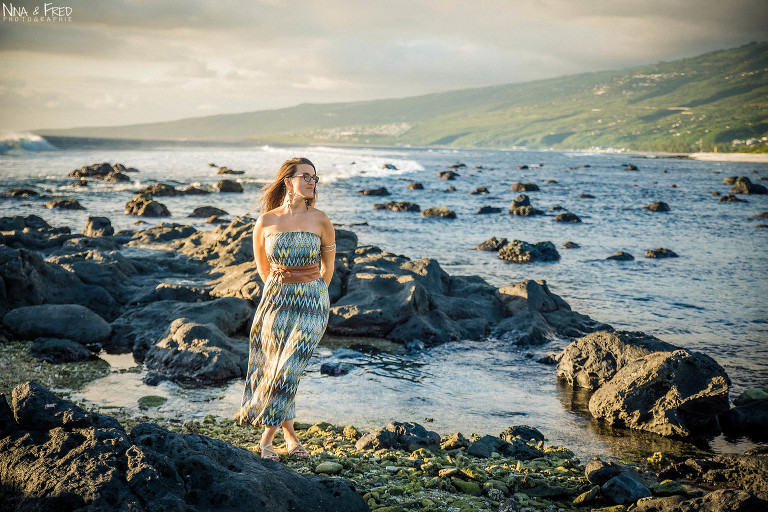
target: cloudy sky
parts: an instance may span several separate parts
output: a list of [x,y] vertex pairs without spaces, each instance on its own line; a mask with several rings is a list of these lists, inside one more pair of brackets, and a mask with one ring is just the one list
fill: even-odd
[[[303,0],[233,0],[172,2],[160,0],[71,0],[5,1],[0,36],[0,133],[43,128],[117,125],[278,108],[306,102],[323,103],[409,96],[441,91],[523,81],[672,60],[768,39],[768,0]],[[45,5],[71,9],[70,21],[8,19],[8,8],[43,13]]]

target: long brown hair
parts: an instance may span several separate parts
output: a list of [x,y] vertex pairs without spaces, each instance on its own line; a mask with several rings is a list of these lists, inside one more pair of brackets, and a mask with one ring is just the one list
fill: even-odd
[[[287,190],[284,182],[285,178],[291,177],[295,171],[297,166],[301,164],[306,164],[311,166],[316,171],[314,164],[309,159],[301,157],[296,157],[285,161],[281,166],[278,171],[274,182],[265,188],[260,203],[260,211],[264,213],[278,207],[283,203]],[[317,195],[317,188],[315,185],[313,197],[305,200],[307,205],[314,206]]]

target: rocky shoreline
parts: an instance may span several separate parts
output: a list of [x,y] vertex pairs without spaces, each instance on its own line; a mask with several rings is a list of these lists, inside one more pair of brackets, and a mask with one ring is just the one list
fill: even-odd
[[[208,232],[175,223],[115,232],[108,218],[92,217],[80,235],[31,215],[0,218],[0,392],[12,393],[11,405],[0,399],[0,493],[18,510],[43,510],[54,502],[70,510],[99,509],[102,481],[108,474],[111,499],[140,510],[208,510],[202,490],[211,464],[223,480],[246,472],[254,478],[265,478],[261,460],[249,453],[258,440],[259,430],[236,426],[232,420],[211,417],[182,426],[118,421],[63,401],[45,387],[64,392],[107,372],[97,353],[129,353],[149,370],[144,381],[151,386],[167,380],[190,386],[218,385],[244,376],[248,350],[247,331],[263,286],[252,259],[252,218],[237,218]],[[729,404],[730,379],[723,368],[709,356],[677,347],[640,332],[619,331],[574,311],[542,281],[526,280],[496,288],[477,276],[448,275],[434,258],[412,259],[371,246],[359,246],[353,231],[337,229],[336,272],[329,288],[331,311],[327,332],[344,336],[376,336],[402,345],[412,351],[450,341],[496,337],[514,345],[539,346],[556,337],[574,340],[565,350],[538,362],[557,366],[557,378],[567,385],[591,393],[588,412],[603,423],[686,440],[710,437],[720,432],[764,439],[768,415],[768,388],[752,388]],[[553,510],[635,505],[633,510],[759,510],[767,504],[765,452],[682,460],[660,453],[629,468],[600,463],[611,478],[596,477],[568,449],[543,445],[544,436],[533,427],[514,426],[496,436],[442,436],[413,423],[395,423],[364,436],[352,426],[300,425],[299,432],[314,457],[309,461],[287,460],[286,465],[300,475],[334,475],[332,482],[279,473],[280,490],[289,485],[318,491],[302,510],[348,510],[329,505],[328,488],[345,495],[355,510]],[[54,461],[64,451],[77,457],[97,457],[82,447],[102,451],[105,438],[119,450],[106,458],[123,460],[115,467],[78,467],[82,487],[66,481]],[[46,475],[30,482],[22,477],[26,452],[43,452],[37,470]],[[263,510],[275,510],[300,498],[279,492],[263,503]],[[175,450],[193,445],[208,462],[177,461]],[[240,507],[228,497],[243,490],[235,487],[217,495],[227,509]],[[244,458],[238,472],[221,461],[230,457]],[[142,452],[170,439],[166,452]],[[66,492],[50,487],[51,482],[74,487]],[[328,375],[343,374],[330,367]]]
[[37,383],[23,383],[12,390],[11,404],[0,393],[0,499],[13,510],[170,510],[361,511],[402,512],[407,510],[440,511],[626,510],[649,511],[697,510],[768,511],[768,449],[744,454],[674,460],[661,452],[634,464],[579,460],[569,449],[545,444],[545,436],[532,426],[511,426],[497,436],[472,434],[468,440],[460,433],[441,436],[416,423],[396,422],[363,435],[354,425],[296,424],[298,435],[312,456],[308,459],[291,458],[281,449],[281,463],[263,460],[254,453],[262,430],[224,418],[209,417],[181,425],[160,425],[135,419],[119,423],[113,418],[85,410],[59,398]]

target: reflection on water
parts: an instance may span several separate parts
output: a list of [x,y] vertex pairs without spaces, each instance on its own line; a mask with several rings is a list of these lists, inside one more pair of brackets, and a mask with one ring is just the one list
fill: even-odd
[[[523,424],[539,427],[550,443],[570,447],[583,461],[595,456],[638,458],[659,450],[669,454],[696,454],[698,450],[713,450],[719,452],[741,452],[755,445],[747,440],[708,439],[691,444],[640,432],[612,428],[591,418],[587,407],[589,393],[557,384],[555,367],[532,363],[530,359],[561,350],[566,342],[555,340],[542,347],[516,347],[502,341],[453,342],[409,354],[402,346],[380,339],[339,337],[327,335],[317,349],[303,378],[297,396],[297,420],[304,422],[324,421],[366,429],[381,427],[394,420],[418,422],[443,435],[455,432],[497,435],[510,425]],[[152,418],[183,422],[210,414],[231,418],[239,406],[244,384],[242,380],[212,388],[186,388],[166,381],[153,388],[142,383],[143,369],[137,366],[130,355],[105,355],[115,371],[110,375],[88,385],[75,396],[121,416],[147,415]],[[338,378],[320,374],[322,362],[343,362],[354,365],[351,372]],[[151,394],[165,396],[169,401],[157,408],[140,411],[137,402],[140,397]]]

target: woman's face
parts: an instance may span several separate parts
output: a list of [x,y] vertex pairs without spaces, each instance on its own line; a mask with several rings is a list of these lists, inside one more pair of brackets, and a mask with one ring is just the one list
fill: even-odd
[[286,179],[288,185],[288,189],[293,191],[294,193],[307,198],[313,197],[316,184],[312,179],[308,183],[302,175],[306,173],[312,176],[316,175],[315,169],[310,164],[298,164],[292,177]]

